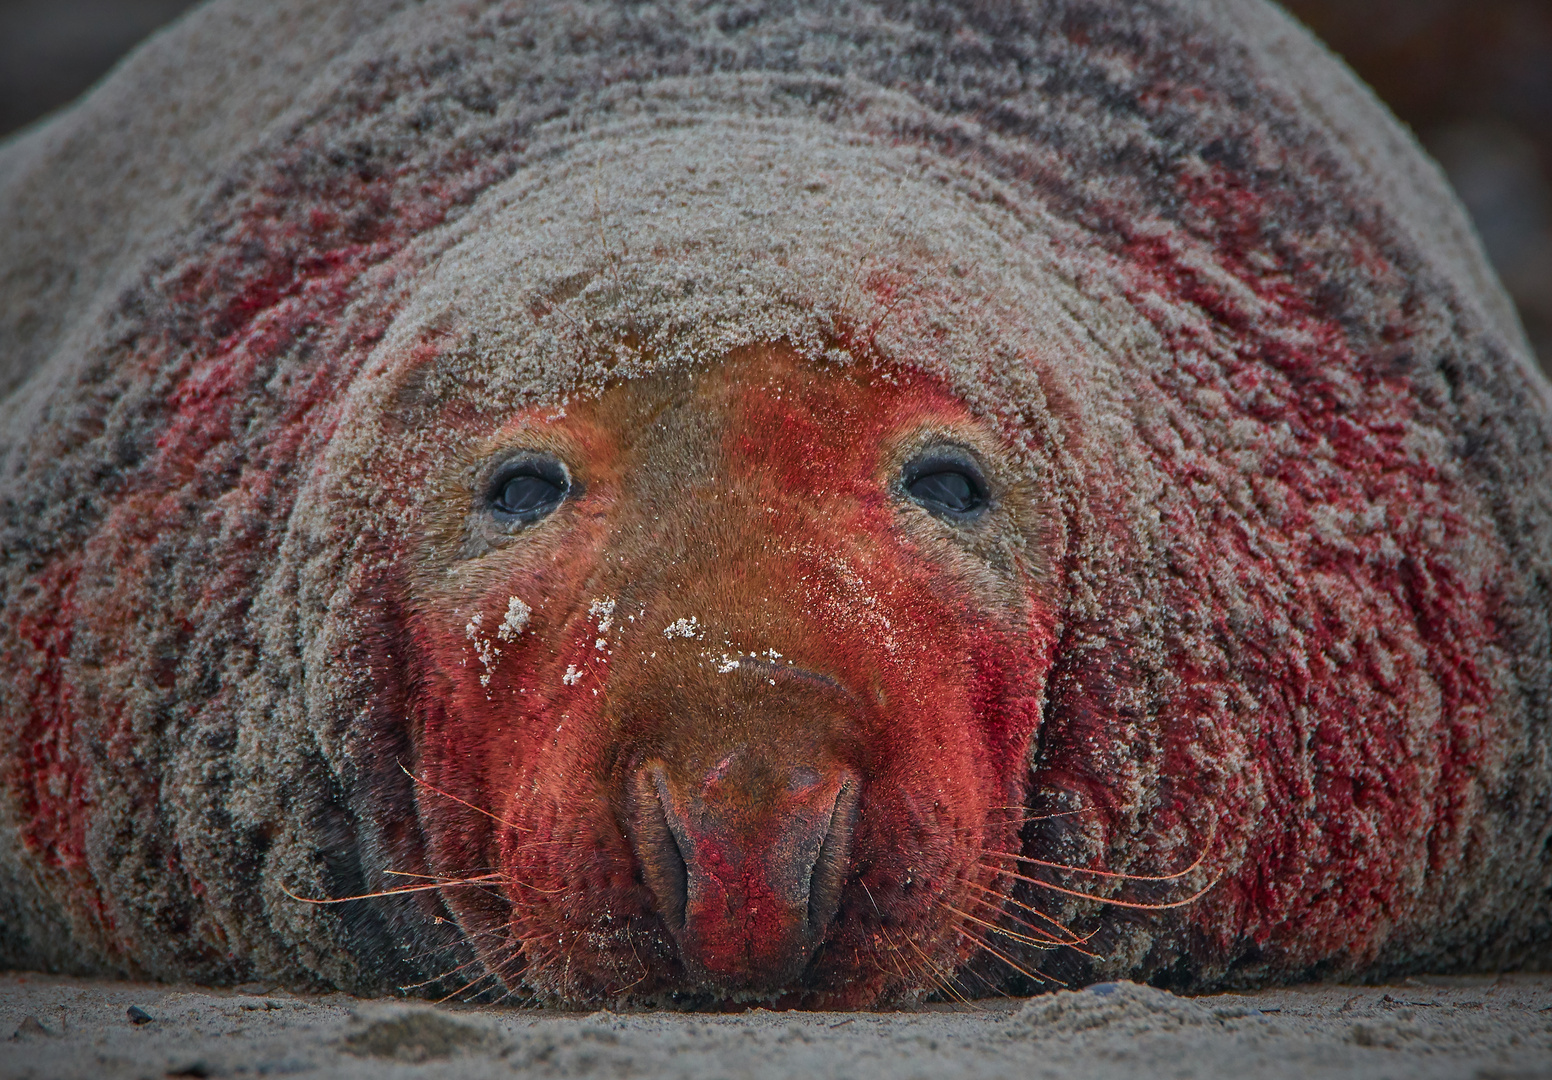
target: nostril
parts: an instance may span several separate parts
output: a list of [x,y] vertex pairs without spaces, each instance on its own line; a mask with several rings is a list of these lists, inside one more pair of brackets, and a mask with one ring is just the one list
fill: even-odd
[[861,786],[859,778],[852,774],[843,781],[837,795],[825,836],[811,874],[808,895],[808,932],[811,940],[818,940],[823,937],[835,915],[850,868],[850,847],[860,800]]
[[687,899],[688,874],[685,858],[669,822],[668,809],[670,802],[666,781],[661,766],[650,766],[637,772],[632,779],[630,805],[630,834],[646,883],[656,899],[658,912],[672,933],[680,933],[684,928]]

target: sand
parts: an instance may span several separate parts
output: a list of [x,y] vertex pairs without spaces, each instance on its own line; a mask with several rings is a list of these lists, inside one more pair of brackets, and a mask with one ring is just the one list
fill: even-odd
[[1236,995],[1184,997],[1130,983],[1111,983],[1039,997],[931,1007],[916,1012],[686,1014],[658,1012],[585,1014],[363,1000],[341,994],[305,997],[254,985],[236,991],[6,973],[0,983],[0,1076],[50,1078],[285,1076],[375,1077],[563,1077],[1070,1078],[1205,1077],[1522,1078],[1552,1076],[1552,976],[1423,977],[1388,986],[1311,985]]

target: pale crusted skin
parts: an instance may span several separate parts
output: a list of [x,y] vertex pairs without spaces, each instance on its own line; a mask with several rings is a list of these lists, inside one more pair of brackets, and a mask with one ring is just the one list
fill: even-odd
[[[1003,433],[1051,501],[1063,631],[1032,759],[1035,810],[1085,810],[1031,825],[1024,850],[1038,858],[1158,875],[1210,855],[1191,887],[1219,882],[1199,905],[1162,912],[1043,905],[1096,935],[1093,952],[1034,958],[1065,979],[1123,975],[1182,985],[1540,963],[1548,935],[1552,522],[1547,386],[1435,170],[1332,58],[1259,2],[1052,3],[1018,5],[897,3],[281,5],[251,24],[238,4],[217,4],[163,36],[83,105],[2,151],[3,258],[0,538],[1,961],[14,965],[224,981],[262,977],[376,993],[426,981],[473,956],[434,895],[313,908],[286,895],[369,891],[422,827],[401,761],[413,759],[404,688],[382,673],[405,647],[395,572],[414,542],[428,463],[458,452],[483,421],[659,366],[713,362],[735,346],[786,339],[819,364],[878,357],[938,376]],[[123,124],[109,101],[134,99],[158,116],[153,63],[196,52],[220,87],[253,63],[265,96],[251,111],[194,104],[105,171],[94,155]],[[461,404],[469,430],[415,427],[415,399]],[[1168,887],[1116,887],[1130,900],[1172,900]],[[88,164],[104,179],[72,188]]]

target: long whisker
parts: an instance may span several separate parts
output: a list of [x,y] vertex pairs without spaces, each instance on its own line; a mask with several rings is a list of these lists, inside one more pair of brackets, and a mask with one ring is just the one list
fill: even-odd
[[1205,886],[1187,898],[1178,901],[1159,903],[1144,903],[1124,901],[1100,897],[1061,887],[1049,882],[1004,870],[1007,876],[1069,896],[1102,904],[1131,909],[1148,911],[1173,909],[1187,906],[1199,899],[1219,883],[1220,879],[1216,878]]
[[[412,962],[418,961],[455,947],[456,943],[448,943],[436,945],[408,954],[405,959]],[[488,937],[506,937],[505,932],[496,930],[484,930],[471,933],[460,929],[462,936],[461,942],[472,944],[475,938]],[[451,920],[440,920],[444,922],[451,922]]]
[[[967,900],[984,908],[998,916],[1006,919],[1031,932],[1035,937],[1031,944],[1039,943],[1039,947],[1050,949],[1067,948],[1093,959],[1099,959],[1098,955],[1081,947],[1097,930],[1086,936],[1072,940],[1058,938],[1009,912],[1002,906],[986,898],[977,896],[967,896]],[[1003,928],[999,927],[999,932],[1006,932]]]
[[516,988],[509,987],[500,995],[488,1003],[492,1006],[500,1006],[516,999],[522,991]]
[[[1070,940],[1062,941],[1065,945],[1074,946],[1085,943],[1092,938],[1097,931],[1092,931],[1087,935],[1079,935],[1050,915],[1028,903],[1009,896],[1005,896],[986,886],[969,881],[965,882],[1007,904],[1011,904],[1023,911],[1050,924],[1061,932],[1070,936]],[[1035,930],[1034,926],[1029,929]]]
[[909,959],[894,941],[895,935],[891,933],[888,927],[880,922],[880,929],[893,950],[906,965],[910,975],[915,976],[911,981],[919,983],[924,981],[937,992],[949,998],[963,998],[911,938],[908,932],[901,930],[900,935],[917,954],[919,959],[918,963],[912,965]]
[[402,985],[396,988],[402,992],[409,992],[443,980],[467,968],[483,962],[478,958],[474,958],[437,975],[420,982]]
[[[1032,980],[1052,983],[1062,986],[1067,984],[1043,973],[1029,971],[995,948],[980,935],[968,934],[976,948],[986,952]],[[1004,928],[987,923],[955,908],[946,902],[939,900],[936,905],[954,914],[985,926],[993,932],[1004,934],[1018,940],[1028,941],[1020,935],[1010,933]],[[968,971],[973,974],[984,984],[991,987],[1002,997],[1011,997],[1000,985],[993,983],[971,966]],[[1048,949],[1060,946],[1056,945],[1028,942],[1036,947]]]
[[[399,871],[388,869],[382,873],[418,879],[428,882],[420,891],[428,891],[433,888],[445,886],[450,887],[469,886],[491,898],[500,901],[508,900],[500,890],[489,887],[509,880],[504,872],[491,870],[481,876],[470,878],[455,878]],[[393,893],[418,891],[410,888],[392,890]]]
[[985,823],[969,823],[954,827],[946,831],[956,834],[986,830],[990,826],[1022,826],[1046,820],[1057,815],[1036,815],[1026,817],[1020,817],[994,818]]
[[977,945],[1018,972],[1033,980],[1065,987],[1065,982],[1039,972],[1030,971],[981,938],[974,938]]
[[1144,882],[1161,882],[1177,880],[1193,873],[1201,867],[1206,860],[1215,836],[1216,822],[1212,822],[1202,848],[1195,860],[1188,867],[1172,874],[1155,876],[1130,874],[1099,870],[1039,860],[1020,854],[989,850],[984,850],[983,854],[1014,859],[1021,863],[1069,872],[1111,879]]
[[899,947],[895,945],[883,920],[882,914],[866,883],[859,880],[858,883],[868,898],[879,920],[880,935],[889,949],[891,959],[895,968],[894,974],[906,985],[910,985],[918,981],[918,974],[910,968]]
[[[1003,986],[979,970],[973,965],[967,965],[961,974],[970,975],[997,996],[1006,999],[1014,998]],[[984,1010],[972,1003],[972,1007],[980,1011]],[[971,939],[976,941],[978,949],[979,945],[978,939]]]
[[913,964],[896,942],[888,927],[880,923],[879,931],[889,951],[889,955],[895,968],[894,974],[907,986],[918,985],[924,981],[931,985],[936,989],[940,989],[930,973],[918,969],[918,965]]
[[1046,951],[1062,947],[1062,943],[1028,936],[1005,928],[961,910],[945,902],[939,901],[942,907],[963,919],[983,927],[992,932],[1008,937],[1012,940]]
[[520,832],[530,832],[534,830],[511,823],[494,814],[445,791],[416,776],[399,761],[400,769],[415,782],[424,786],[429,790],[493,820],[507,828]]
[[[524,883],[510,878],[505,871],[491,869],[482,877],[466,879],[446,878],[386,869],[384,873],[400,876],[418,878],[452,886],[469,884],[485,895],[497,901],[508,902],[509,898],[500,890],[487,887],[494,884],[524,885]],[[438,922],[452,922],[439,917]],[[486,881],[487,877],[494,880]]]
[[544,889],[530,883],[517,880],[512,880],[510,884],[527,889],[541,895],[547,896],[558,895],[564,895],[568,890],[563,887],[548,889]]
[[[480,963],[477,958],[455,966],[429,979],[399,987],[404,992],[415,990],[452,977],[468,968]],[[487,969],[484,973],[439,999],[435,1003],[439,1004],[463,993],[484,980],[495,977],[495,973]]]
[[647,978],[650,973],[649,968],[641,959],[636,947],[635,938],[628,925],[624,932],[625,939],[631,948],[633,960],[641,973],[635,980],[619,989],[616,993],[620,995],[624,994]]
[[317,905],[327,905],[338,904],[373,898],[389,897],[424,892],[459,886],[481,886],[500,878],[499,874],[481,878],[408,886],[345,897],[322,899],[304,897],[292,892],[282,884],[279,888],[290,898],[299,902]]
[[[882,941],[883,948],[871,950],[869,954],[876,969],[886,977],[892,974],[902,985],[909,986],[915,985],[921,981],[921,976],[902,954],[899,948],[888,934],[886,928],[880,925],[880,934],[875,940],[875,945]],[[883,962],[888,959],[888,966]]]
[[551,838],[546,840],[532,840],[517,845],[510,850],[514,852],[526,851],[546,847],[578,847],[587,845],[587,841],[579,838]]
[[969,902],[1019,924],[1037,936],[1043,943],[1055,946],[1065,946],[1072,943],[1067,939],[1057,937],[1048,930],[1023,921],[1005,910],[1004,905],[1007,899],[989,889],[990,897],[971,894],[967,894],[964,899]]
[[460,988],[433,1002],[438,1005],[442,1004],[453,998],[465,993],[484,981],[497,978],[494,972],[486,972],[486,973],[470,981]]

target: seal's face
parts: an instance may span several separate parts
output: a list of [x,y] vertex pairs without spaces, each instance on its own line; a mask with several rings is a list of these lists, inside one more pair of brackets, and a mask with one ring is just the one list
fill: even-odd
[[565,1001],[684,995],[853,1006],[930,989],[964,961],[995,916],[1003,882],[986,852],[1013,849],[1054,633],[1039,502],[995,433],[932,380],[897,369],[814,365],[777,346],[744,351],[709,369],[624,382],[586,402],[517,416],[437,479],[411,590],[419,808],[434,874],[455,880],[494,875],[483,887],[447,887],[445,897],[488,968]]

